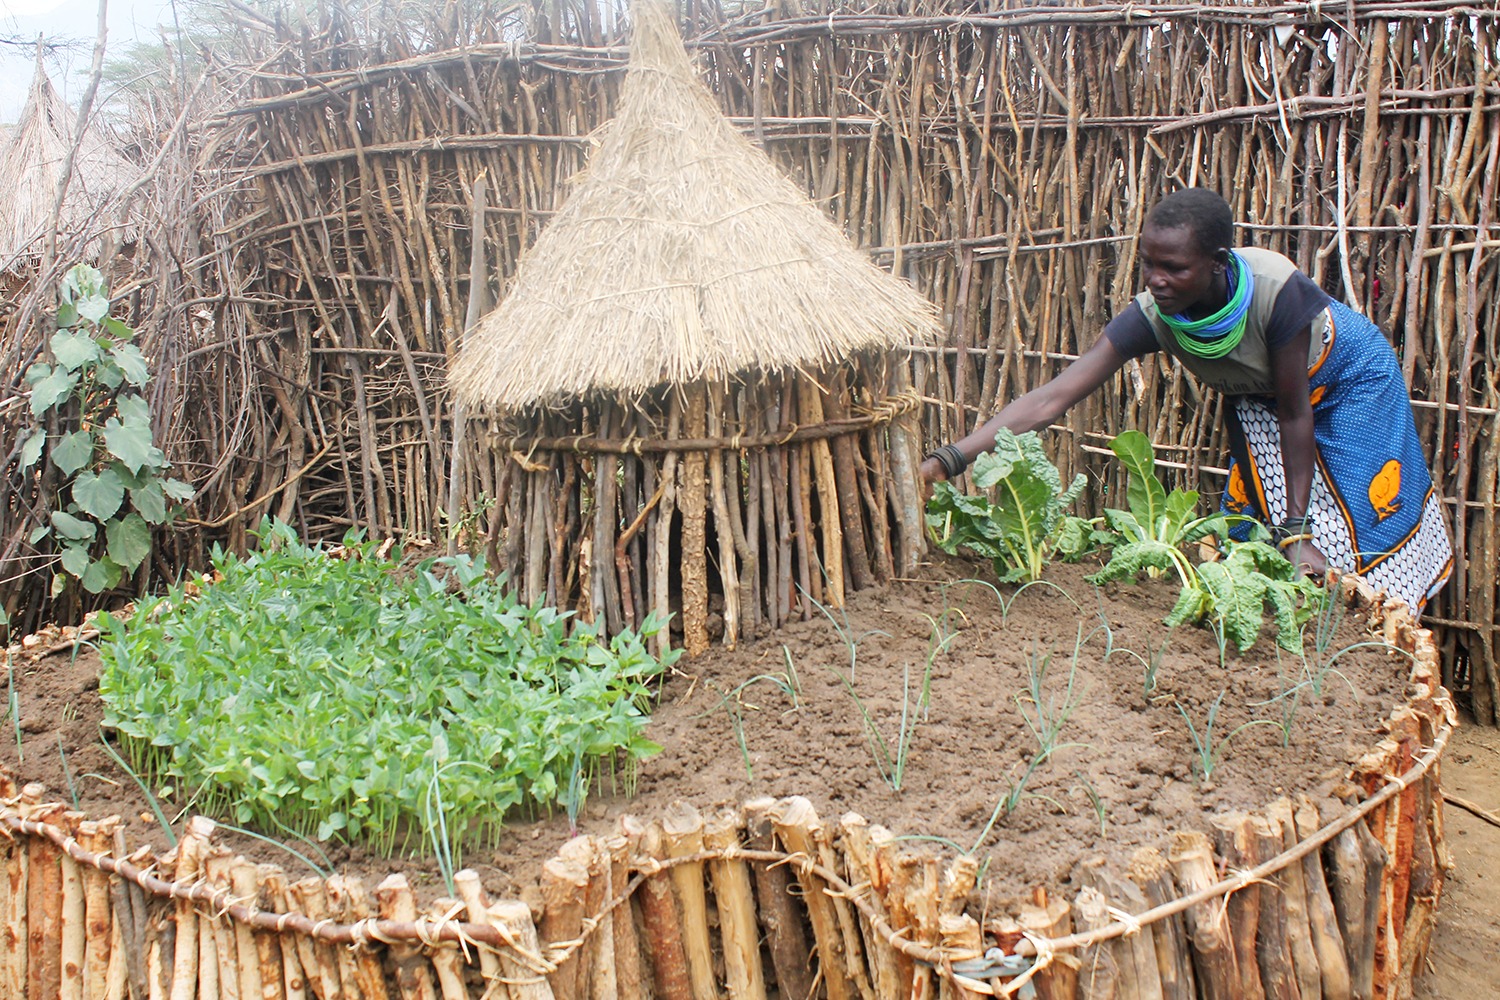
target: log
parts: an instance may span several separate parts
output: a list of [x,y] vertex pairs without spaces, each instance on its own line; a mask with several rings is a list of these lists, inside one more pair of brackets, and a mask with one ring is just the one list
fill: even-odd
[[[318,1000],[346,1000],[335,954],[332,945],[299,935],[299,957]],[[298,903],[297,909],[315,922],[330,919],[324,882],[317,878],[306,878],[293,884],[290,888]],[[350,996],[347,1000],[359,1000]]]
[[[876,890],[877,864],[870,825],[861,815],[850,812],[840,819],[840,842],[843,849],[845,879],[849,884],[865,891],[874,909],[889,923],[890,917],[888,902],[883,892]],[[897,996],[902,988],[903,979],[896,949],[869,922],[862,922],[865,950],[870,959],[875,995],[879,997]]]
[[[1112,942],[1106,941],[1088,946],[1081,951],[1078,983],[1080,1000],[1113,1000],[1119,990],[1119,996],[1133,996],[1123,990],[1119,981],[1119,971]],[[1093,930],[1107,925],[1111,922],[1106,899],[1094,887],[1084,886],[1074,902],[1080,931]]]
[[[254,930],[251,937],[255,946],[261,987],[261,1000],[285,1000],[287,976],[281,936],[265,930]],[[253,866],[254,905],[262,911],[273,912],[285,881],[278,866],[264,863]]]
[[[276,935],[282,961],[284,1000],[307,1000],[309,987],[308,975],[302,964],[302,952],[295,939],[305,935]],[[285,873],[273,867],[261,876],[261,905],[267,912],[283,914],[288,912]]]
[[507,982],[510,1000],[554,1000],[554,993],[547,979],[538,971],[542,961],[540,940],[528,905],[518,901],[499,901],[489,907],[490,921],[504,929],[513,946],[502,950],[500,954],[501,968]]
[[[806,998],[811,994],[813,979],[809,963],[811,955],[804,920],[793,897],[794,876],[787,866],[758,862],[752,866],[760,923],[765,937],[778,990],[782,996]],[[770,818],[776,800],[760,796],[746,803],[748,844],[753,850],[768,851],[779,850]]]
[[[701,862],[674,865],[670,870],[671,880],[682,921],[681,930],[694,1000],[717,1000],[719,993],[714,971],[712,946],[710,941],[704,866]],[[662,821],[663,842],[669,859],[700,853],[703,848],[703,821],[697,810],[689,804],[678,801],[668,806]]]
[[[1112,944],[1120,994],[1145,1000],[1163,1000],[1164,995],[1157,963],[1154,925],[1142,925],[1139,931],[1115,940]],[[1149,909],[1146,897],[1135,883],[1117,876],[1109,870],[1102,858],[1085,860],[1082,866],[1084,884],[1095,888],[1107,904],[1124,913],[1137,916]]]
[[[701,655],[709,646],[708,624],[709,590],[707,577],[706,494],[706,452],[690,451],[682,456],[682,481],[679,507],[682,513],[681,534],[681,595],[684,650],[689,658]],[[686,395],[686,434],[692,438],[702,438],[706,432],[706,390],[702,382],[696,382],[682,390]]]
[[[1318,955],[1313,944],[1308,907],[1308,894],[1301,862],[1286,866],[1272,876],[1286,921],[1288,947],[1298,994],[1302,1000],[1320,1000],[1322,993]],[[1298,842],[1293,808],[1289,799],[1282,797],[1271,803],[1266,810],[1267,818],[1275,827],[1279,839],[1257,846],[1263,858],[1294,848]],[[1262,976],[1268,975],[1263,965]]]
[[[943,951],[950,961],[962,961],[981,957],[985,950],[982,932],[978,921],[967,914],[942,913],[939,918],[939,930]],[[984,995],[962,985],[956,984],[945,978],[941,982],[940,997],[955,1000],[979,1000]]]
[[[588,872],[586,866],[557,856],[543,864],[541,891],[544,905],[539,929],[546,946],[548,958],[558,965],[549,978],[552,991],[559,1000],[586,1000],[587,980],[583,976],[583,953],[581,947],[569,948],[582,937],[585,898],[588,885]],[[566,958],[558,958],[563,949],[567,949]]]
[[[644,881],[639,895],[642,912],[642,925],[649,945],[648,953],[651,957],[652,980],[657,998],[664,1000],[692,1000],[692,990],[678,912],[673,898],[671,878],[667,870],[654,873]],[[644,830],[641,838],[642,868],[650,871],[652,863],[667,858],[660,824],[653,823]]]
[[[431,946],[430,958],[436,978],[439,994],[443,1000],[470,1000],[463,978],[463,959],[457,942],[439,942]],[[426,915],[433,927],[439,927],[463,913],[464,905],[456,900],[439,897],[429,904]]]
[[[1174,914],[1155,923],[1152,928],[1158,976],[1164,1000],[1194,1000],[1196,989],[1193,973],[1191,949],[1181,914]],[[1179,896],[1167,859],[1155,848],[1143,848],[1133,855],[1127,875],[1139,888],[1149,908],[1153,908],[1175,900]]]
[[[234,926],[220,915],[206,914],[200,937],[200,973],[199,992],[202,997],[240,998],[240,984]],[[226,848],[221,846],[216,848],[204,862],[204,872],[210,889],[232,897],[232,887],[230,873],[234,855]],[[257,995],[249,1000],[261,1000]]]
[[[340,949],[340,968],[346,994],[358,990],[359,1000],[387,1000],[389,994],[382,958],[383,950],[368,946]],[[355,923],[378,914],[361,880],[352,875],[335,880],[336,876],[328,879],[330,912],[339,914],[344,923]],[[416,909],[414,901],[409,910],[414,914]],[[391,951],[393,958],[398,952]],[[403,907],[401,912],[409,912]]]
[[[199,920],[194,906],[189,900],[175,900],[175,923],[176,939],[172,970],[171,1000],[194,1000],[198,980],[197,969],[199,954]],[[200,879],[203,864],[215,826],[211,819],[195,815],[189,822],[186,833],[178,844],[174,880],[181,885],[192,885]]]
[[[1239,979],[1223,901],[1216,899],[1197,904],[1184,911],[1185,924],[1193,949],[1194,974],[1204,1000],[1240,1000]],[[1208,888],[1217,882],[1214,855],[1206,835],[1193,831],[1175,833],[1168,858],[1180,891],[1186,895]]]
[[[398,992],[403,1000],[436,1000],[436,992],[429,965],[419,945],[407,942],[390,944],[389,951],[394,967],[394,976]],[[375,892],[380,919],[406,922],[415,921],[417,914],[417,908],[407,880],[404,875],[397,873],[388,876],[377,886]]]
[[[804,866],[797,866],[797,876],[808,911],[822,976],[829,1000],[850,1000],[858,992],[848,970],[845,943],[838,916],[822,880]],[[789,853],[800,855],[815,863],[820,854],[814,831],[820,826],[815,809],[806,798],[795,796],[780,800],[769,814],[777,835]]]
[[[26,974],[27,996],[54,998],[61,989],[61,949],[62,893],[59,851],[46,837],[27,838],[28,872],[26,887],[27,943]],[[64,810],[60,803],[36,804],[22,814],[37,822],[56,823]],[[46,793],[40,786],[28,785],[34,795]]]
[[[1317,954],[1323,1000],[1352,1000],[1352,982],[1347,953],[1333,900],[1326,880],[1322,856],[1316,851],[1302,858],[1302,873],[1307,895],[1309,927],[1314,950]],[[1296,834],[1299,840],[1310,838],[1319,830],[1320,822],[1316,807],[1306,796],[1299,796],[1294,814]]]
[[[900,909],[905,912],[913,941],[933,947],[938,939],[937,905],[939,900],[939,884],[936,860],[930,854],[909,849],[894,851],[891,884],[891,899],[900,899]],[[934,971],[926,965],[914,964],[910,990],[913,997],[930,998],[937,992]]]
[[[874,891],[886,900],[890,925],[896,934],[909,938],[916,933],[914,916],[910,910],[899,863],[901,853],[896,838],[887,828],[873,824],[868,830],[875,860],[872,884]],[[899,980],[903,991],[909,991],[919,978],[913,959],[904,952],[897,950],[895,955]]]
[[[834,468],[830,446],[827,440],[813,440],[805,446],[810,450],[813,472],[816,480],[819,508],[816,536],[822,539],[821,555],[826,586],[824,601],[831,608],[843,607],[847,593],[844,568],[844,542],[838,492],[838,478]],[[806,424],[820,424],[825,420],[819,391],[810,379],[797,383],[796,391],[801,421]],[[810,536],[805,543],[811,548],[815,542]]]
[[610,886],[611,867],[607,854],[594,836],[577,837],[564,845],[560,855],[583,865],[588,873],[588,883],[584,898],[585,925],[582,951],[583,963],[580,971],[592,1000],[618,1000],[619,995],[614,963],[613,918],[608,915],[600,917],[613,896]]
[[110,952],[110,960],[106,975],[103,994],[97,994],[109,1000],[126,1000],[129,988],[127,964],[124,956],[125,946],[122,934],[123,922],[116,916],[112,915],[111,921]]
[[[1045,890],[1038,887],[1030,903],[1022,904],[1017,922],[1020,929],[1041,938],[1054,939],[1064,937],[1073,932],[1072,907],[1065,899],[1055,898],[1049,899]],[[1071,956],[1060,956],[1033,976],[1031,982],[1035,987],[1039,1000],[1075,1000],[1078,994],[1078,971],[1076,964],[1068,961]]]
[[[236,921],[233,926],[234,943],[239,973],[239,994],[242,1000],[259,1000],[266,995],[266,984],[263,979],[261,958],[255,932],[246,924]],[[260,888],[256,866],[243,858],[236,858],[230,867],[230,882],[235,898],[259,902]],[[272,997],[280,996],[281,976],[278,968],[277,975],[270,982]]]
[[[1267,877],[1261,888],[1260,897],[1259,929],[1255,944],[1258,969],[1265,993],[1270,1000],[1301,1000],[1301,991],[1291,947],[1291,922],[1287,910],[1288,895],[1281,872]],[[1274,857],[1282,851],[1282,838],[1280,824],[1263,816],[1251,815],[1249,825],[1253,856],[1262,861]]]
[[1370,1000],[1374,994],[1374,958],[1377,939],[1381,881],[1385,864],[1384,851],[1361,822],[1341,832],[1324,849],[1325,861],[1332,875],[1333,903],[1348,958],[1352,996],[1358,1000]]
[[[1266,993],[1262,984],[1256,954],[1256,944],[1260,916],[1260,885],[1251,883],[1230,893],[1224,903],[1239,985],[1239,996],[1247,1000],[1264,1000]],[[1258,863],[1247,815],[1236,812],[1216,816],[1211,821],[1216,851],[1230,871],[1250,870]]]
[[[744,861],[727,857],[709,862],[709,867],[718,914],[728,993],[732,1000],[765,1000],[766,989],[762,967],[755,904],[748,867]],[[703,841],[706,850],[732,851],[740,846],[740,835],[745,823],[744,811],[733,807],[725,807],[711,816],[704,826]]]
[[28,959],[29,939],[27,913],[30,840],[6,837],[3,841],[6,867],[5,883],[6,891],[0,915],[4,927],[0,931],[0,972],[5,982],[18,985],[28,982]]
[[[84,1000],[84,967],[87,941],[83,876],[77,861],[63,853],[60,857],[61,903],[60,980],[58,1000]],[[69,814],[65,818],[66,827],[75,829],[82,814]]]
[[[83,869],[85,921],[84,996],[93,1000],[109,994],[109,969],[113,954],[114,923],[111,912],[109,876],[97,868],[90,866]],[[112,851],[113,829],[120,823],[116,817],[97,822],[80,823],[78,838],[83,849],[102,857]],[[223,1000],[238,1000],[227,996]]]
[[[462,869],[454,874],[453,878],[456,891],[465,908],[464,919],[468,922],[490,926],[492,919],[489,909],[490,903],[485,893],[478,873],[471,869]],[[502,975],[499,955],[488,949],[477,949],[481,975],[488,995],[492,989],[503,998],[507,987],[498,981]]]
[[[640,946],[634,914],[634,899],[618,905],[610,915],[614,951],[613,962],[619,995],[626,999],[645,995],[646,987],[641,962]],[[606,838],[602,844],[610,862],[610,894],[613,899],[626,891],[630,882],[630,860],[637,846],[640,832],[637,827],[632,835],[624,833]]]

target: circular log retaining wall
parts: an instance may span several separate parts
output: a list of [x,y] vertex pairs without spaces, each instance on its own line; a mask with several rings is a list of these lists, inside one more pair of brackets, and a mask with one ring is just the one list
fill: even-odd
[[647,824],[627,816],[612,837],[577,837],[545,865],[539,902],[491,901],[471,870],[455,876],[456,895],[419,910],[404,875],[392,874],[371,891],[354,878],[292,880],[276,866],[250,863],[213,842],[214,823],[197,816],[173,852],[131,851],[116,819],[92,821],[47,798],[46,788],[7,781],[0,811],[5,877],[0,882],[0,995],[21,998],[135,998],[139,1000],[624,1000],[652,996],[666,1000],[821,996],[834,1000],[1003,995],[1131,1000],[1407,998],[1425,956],[1450,856],[1445,842],[1438,760],[1457,719],[1439,677],[1434,641],[1399,604],[1382,602],[1361,580],[1345,578],[1342,593],[1389,642],[1414,656],[1407,701],[1392,713],[1375,748],[1356,763],[1345,786],[1349,809],[1322,817],[1308,798],[1278,799],[1254,813],[1218,814],[1204,831],[1178,832],[1166,849],[1142,848],[1124,873],[1085,861],[1082,888],[1071,901],[1039,888],[1018,916],[979,921],[964,909],[979,873],[974,858],[939,859],[854,814],[826,823],[806,799],[760,800],[704,815],[686,804]]

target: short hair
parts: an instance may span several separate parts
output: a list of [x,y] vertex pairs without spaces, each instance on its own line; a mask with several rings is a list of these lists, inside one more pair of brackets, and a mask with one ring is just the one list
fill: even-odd
[[1199,248],[1204,254],[1212,254],[1221,248],[1233,247],[1233,218],[1229,205],[1218,193],[1206,188],[1195,187],[1180,190],[1168,195],[1156,204],[1147,215],[1145,224],[1161,228],[1187,227],[1192,231]]

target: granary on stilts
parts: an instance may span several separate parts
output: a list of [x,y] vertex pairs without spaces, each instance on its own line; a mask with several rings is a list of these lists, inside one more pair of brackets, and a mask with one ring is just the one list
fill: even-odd
[[[21,117],[0,142],[0,173],[7,181],[0,189],[0,269],[12,282],[31,269],[42,254],[51,229],[59,181],[73,147],[76,113],[67,107],[50,82],[39,54],[33,80]],[[104,130],[91,122],[83,131],[73,157],[70,181],[56,221],[64,252],[92,257],[100,251],[100,236],[109,236],[117,246],[131,237],[128,227],[111,231],[115,217],[110,211],[122,193],[140,177],[140,170],[124,157]]]
[[694,655],[721,633],[724,643],[812,611],[812,600],[838,608],[847,593],[885,580],[912,566],[923,546],[913,414],[918,402],[908,383],[905,346],[932,341],[940,331],[934,307],[907,284],[878,268],[786,177],[727,121],[691,66],[670,12],[656,1],[637,2],[631,57],[617,116],[599,132],[597,149],[564,204],[527,254],[503,302],[473,326],[449,377],[461,408],[489,417],[479,479],[496,504],[492,529],[499,558],[527,599],[541,598],[601,622],[608,632],[640,624],[648,613],[680,612],[681,644]]

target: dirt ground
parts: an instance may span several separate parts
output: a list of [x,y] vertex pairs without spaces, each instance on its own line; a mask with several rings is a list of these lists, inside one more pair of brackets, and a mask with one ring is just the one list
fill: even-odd
[[[1342,654],[1317,695],[1306,689],[1284,734],[1281,693],[1303,664],[1275,647],[1269,627],[1249,654],[1224,657],[1206,629],[1162,627],[1177,588],[1165,579],[1097,589],[1082,578],[1095,566],[1054,566],[1045,586],[997,589],[965,578],[990,577],[989,565],[941,559],[923,568],[920,578],[856,595],[844,611],[818,612],[732,650],[714,649],[668,680],[647,734],[666,750],[640,766],[634,796],[606,780],[590,799],[578,822],[583,832],[610,832],[625,811],[652,818],[680,799],[704,809],[761,795],[805,795],[828,820],[853,810],[905,837],[973,852],[987,868],[982,910],[994,913],[1038,885],[1069,892],[1077,862],[1100,854],[1122,869],[1137,847],[1165,844],[1174,830],[1203,828],[1208,814],[1261,807],[1278,795],[1309,794],[1326,816],[1340,806],[1331,798],[1351,762],[1375,743],[1377,727],[1398,701],[1410,663],[1374,647]],[[0,738],[0,765],[61,795],[70,786],[88,815],[125,815],[132,844],[161,836],[133,781],[111,762],[100,741],[96,654],[87,651],[75,660],[61,653],[18,667],[19,732]],[[570,833],[560,809],[551,817],[517,820],[497,850],[472,848],[464,856],[496,897],[521,893]],[[329,844],[329,865],[374,883],[398,867],[424,895],[440,895],[441,884],[430,862],[381,858],[347,846]],[[1030,674],[1046,666],[1038,700],[1062,719],[1054,751],[1040,760]],[[236,851],[294,869],[297,863],[257,843],[226,836]],[[1359,615],[1348,614],[1332,651],[1368,638]],[[1206,781],[1187,719],[1212,748],[1218,767]],[[1157,660],[1156,689],[1144,691],[1145,664]],[[930,706],[918,705],[929,661]],[[905,714],[910,751],[898,753]],[[1211,737],[1206,730],[1215,701],[1221,701]],[[904,759],[899,790],[891,769]]]
[[[1500,828],[1450,804],[1445,809],[1446,828],[1456,867],[1449,877],[1437,916],[1437,926],[1430,949],[1427,975],[1418,980],[1414,995],[1417,1000],[1483,1000],[1500,995],[1500,974],[1495,965],[1500,951]],[[1445,790],[1491,811],[1500,813],[1500,730],[1469,725],[1457,731],[1443,760],[1442,781]]]

